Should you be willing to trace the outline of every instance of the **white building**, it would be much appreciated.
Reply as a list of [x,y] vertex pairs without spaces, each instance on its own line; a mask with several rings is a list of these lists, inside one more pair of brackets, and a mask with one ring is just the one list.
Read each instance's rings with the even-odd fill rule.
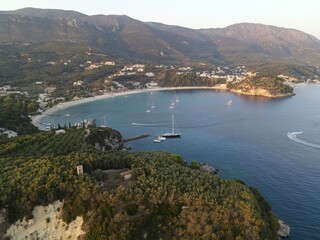
[[129,67],[125,66],[122,70],[123,71],[133,71],[133,67]]
[[135,73],[137,72],[128,72],[127,74],[128,76],[133,75],[137,74]]
[[15,132],[10,130],[7,130],[2,133],[6,135],[7,135],[8,138],[16,137],[19,135]]
[[74,82],[73,85],[76,86],[81,86],[84,82],[79,80],[79,81]]
[[76,167],[77,173],[78,176],[83,174],[83,166],[81,165],[79,165]]
[[104,64],[104,65],[109,66],[114,66],[115,64],[115,62],[111,61],[106,61]]
[[154,77],[156,75],[152,72],[149,72],[145,74],[147,77]]
[[45,101],[49,100],[49,95],[46,93],[41,93],[40,95],[39,93],[39,98],[41,101]]
[[190,67],[180,67],[179,70],[182,71],[190,71],[193,69]]
[[49,94],[53,93],[56,89],[56,87],[46,87],[48,88],[44,89],[44,93],[45,92]]
[[143,68],[146,66],[143,64],[135,64],[131,66],[134,68]]
[[152,81],[146,84],[147,89],[148,88],[154,88],[158,87],[158,83]]
[[58,129],[60,130],[55,130],[55,133],[56,135],[61,134],[65,134],[66,131],[63,129]]
[[128,171],[122,172],[121,175],[122,176],[124,177],[124,180],[130,180],[132,177],[131,171],[129,169]]

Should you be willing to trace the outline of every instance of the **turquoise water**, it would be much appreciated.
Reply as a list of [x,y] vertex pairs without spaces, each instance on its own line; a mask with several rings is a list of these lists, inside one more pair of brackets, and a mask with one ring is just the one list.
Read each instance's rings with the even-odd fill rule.
[[[118,130],[126,137],[144,133],[149,133],[151,137],[130,143],[133,147],[133,151],[152,150],[164,150],[180,154],[188,161],[195,160],[206,162],[220,170],[220,175],[227,178],[238,178],[244,180],[248,185],[256,187],[271,204],[275,213],[291,226],[291,239],[320,239],[320,149],[298,143],[288,138],[287,132],[304,132],[297,136],[304,141],[320,145],[320,85],[312,85],[295,88],[296,96],[283,99],[271,99],[239,96],[231,93],[207,90],[162,91],[117,97],[75,106],[57,113],[62,116],[47,120],[62,124],[75,123],[87,118],[96,118],[99,126],[106,119],[109,126]],[[181,139],[169,139],[160,143],[154,143],[153,139],[160,134],[171,130],[171,116],[173,112],[182,136]],[[170,104],[175,95],[179,96],[180,101],[176,103],[175,109],[169,109]],[[153,103],[156,107],[150,113],[146,112],[147,106]],[[232,99],[232,105],[227,104]]]

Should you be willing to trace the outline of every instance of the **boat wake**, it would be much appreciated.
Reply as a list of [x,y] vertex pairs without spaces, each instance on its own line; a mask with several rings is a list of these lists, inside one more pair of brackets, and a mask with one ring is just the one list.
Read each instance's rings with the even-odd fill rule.
[[[188,129],[205,128],[218,126],[222,124],[234,124],[234,123],[243,121],[246,118],[242,118],[230,121],[230,120],[219,121],[213,122],[208,122],[208,119],[207,118],[194,122],[186,121],[179,124],[179,129]],[[169,122],[147,122],[143,123],[133,122],[131,124],[136,126],[155,127],[167,127],[171,125],[171,123]]]
[[302,134],[302,132],[288,132],[287,135],[290,139],[298,143],[308,146],[315,148],[320,149],[320,144],[317,144],[305,141],[298,138],[297,135]]
[[133,122],[130,124],[138,126],[160,126],[164,124],[150,123],[137,123]]

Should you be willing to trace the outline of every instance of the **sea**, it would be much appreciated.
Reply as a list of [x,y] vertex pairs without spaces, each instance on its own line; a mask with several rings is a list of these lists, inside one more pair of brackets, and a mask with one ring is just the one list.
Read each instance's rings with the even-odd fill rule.
[[[271,205],[276,215],[290,226],[291,230],[289,239],[320,239],[320,85],[302,85],[294,88],[295,96],[278,99],[271,99],[262,97],[242,96],[229,92],[213,90],[191,90],[161,91],[147,92],[116,97],[83,104],[60,110],[54,114],[60,116],[49,116],[42,121],[62,126],[76,123],[89,118],[95,118],[98,126],[103,124],[118,130],[126,137],[147,133],[150,137],[127,143],[132,146],[132,151],[167,151],[179,154],[188,162],[195,160],[206,163],[220,170],[218,175],[230,179],[236,178],[242,180],[248,185],[256,188]],[[181,133],[181,138],[168,139],[159,143],[154,143],[153,139],[165,132],[171,132],[173,115],[175,120],[175,129]],[[174,108],[168,108],[174,102]]]

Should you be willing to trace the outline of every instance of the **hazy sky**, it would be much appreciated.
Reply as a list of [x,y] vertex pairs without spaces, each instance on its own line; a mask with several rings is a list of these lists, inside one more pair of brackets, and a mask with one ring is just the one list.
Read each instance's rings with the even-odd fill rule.
[[192,1],[188,0],[159,0],[157,1],[147,0],[46,0],[0,0],[0,10],[14,10],[27,7],[74,10],[90,15],[101,14],[124,14],[136,19],[144,21],[153,21],[167,24],[184,26],[191,28],[208,28],[225,27],[232,24],[242,22],[259,23],[297,29],[313,35],[320,38],[320,13],[320,0],[266,0],[262,1],[256,0],[196,0]]

